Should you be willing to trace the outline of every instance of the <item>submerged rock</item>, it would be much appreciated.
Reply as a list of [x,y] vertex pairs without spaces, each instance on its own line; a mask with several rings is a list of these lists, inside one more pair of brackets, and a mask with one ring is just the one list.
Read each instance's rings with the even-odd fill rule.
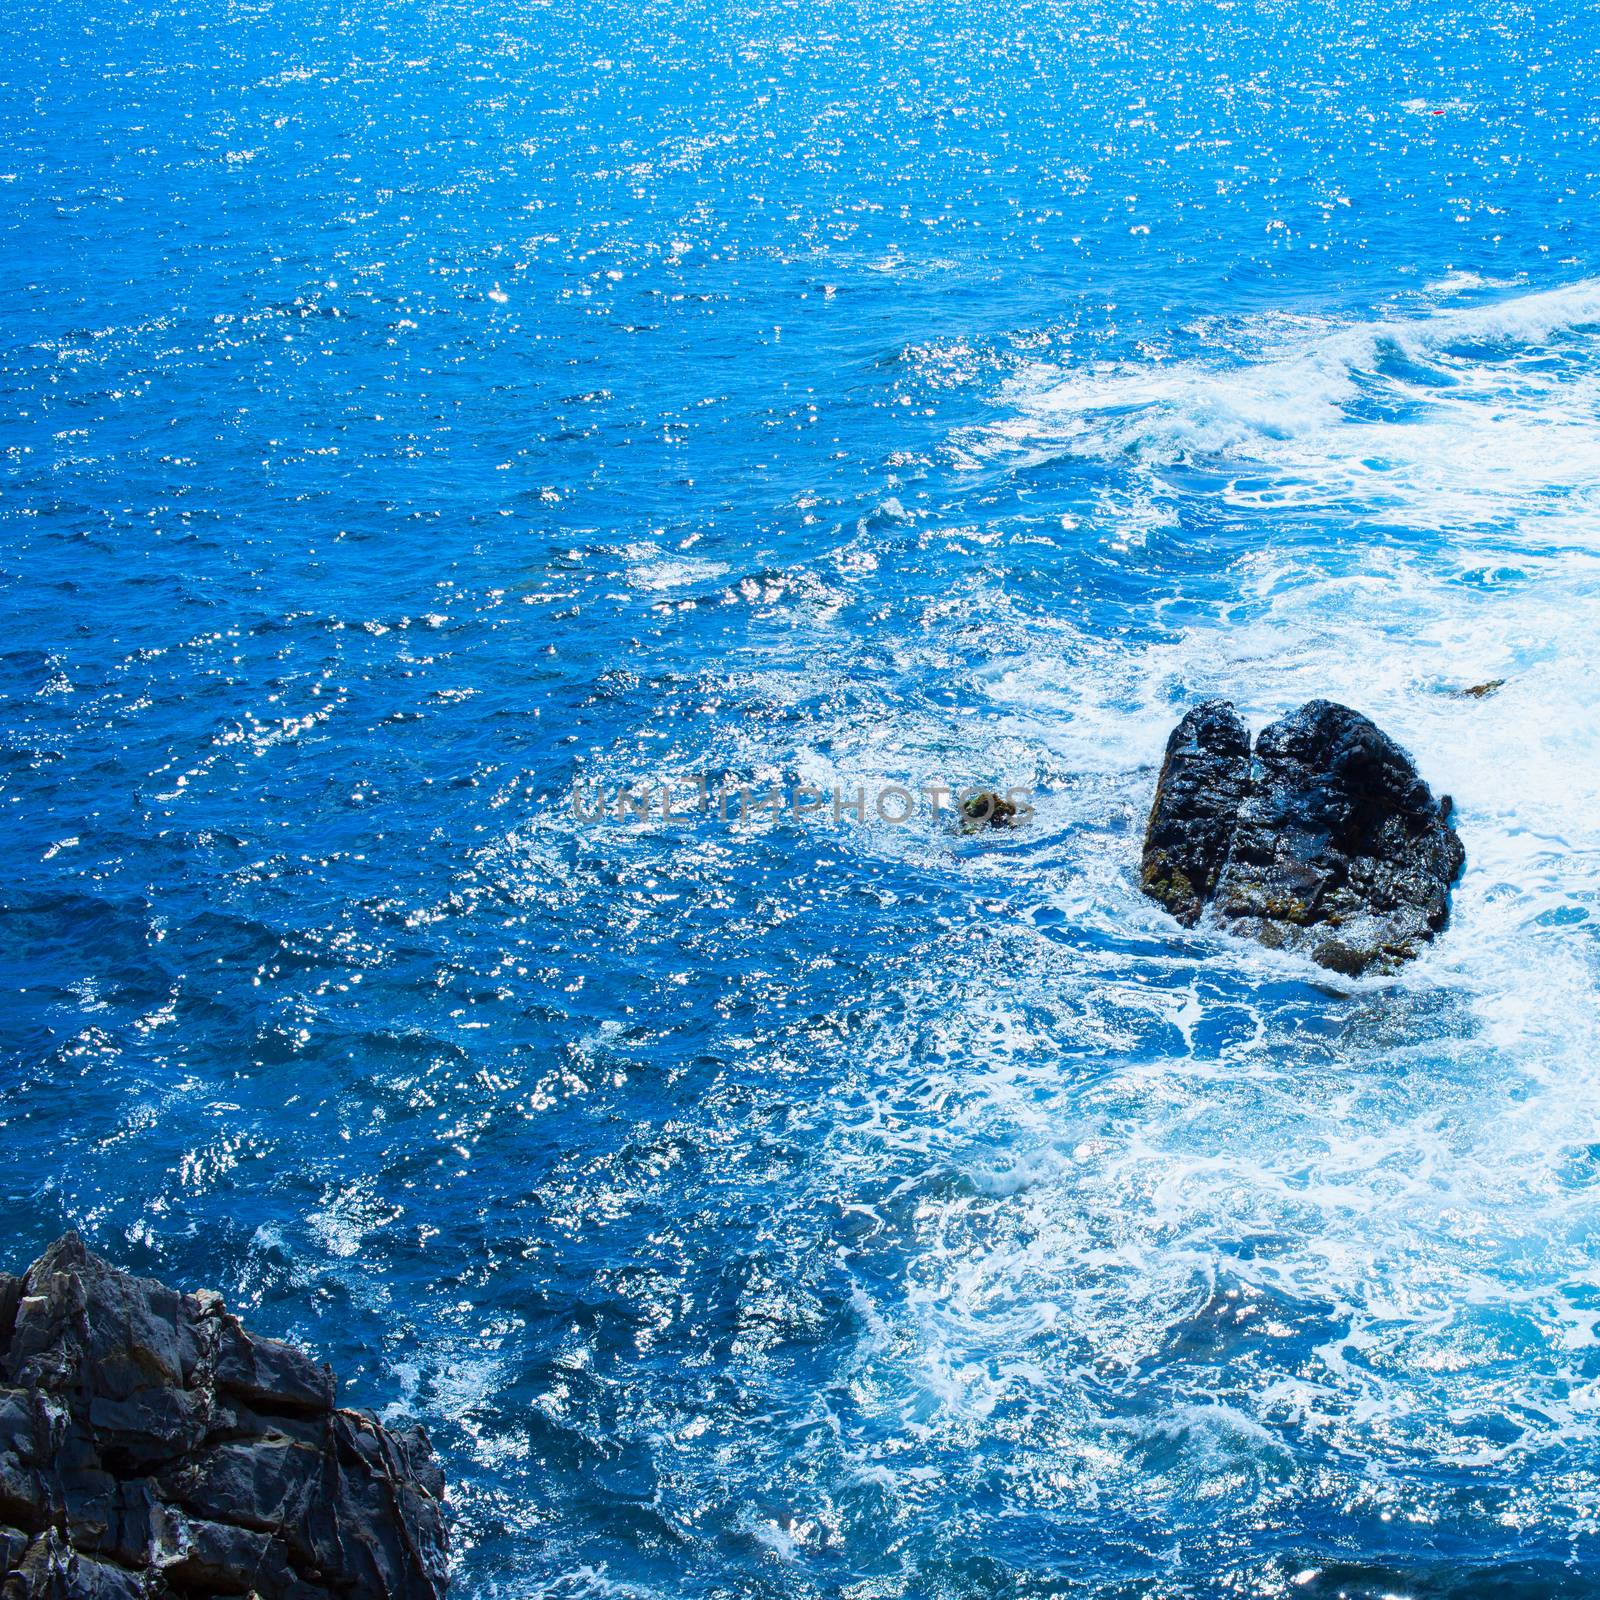
[[0,1554],[3,1600],[68,1597],[120,1600],[253,1595],[265,1600],[332,1600],[334,1596],[434,1600],[445,1590],[447,1541],[442,1509],[443,1479],[422,1429],[391,1433],[368,1414],[336,1408],[333,1373],[289,1345],[251,1336],[212,1293],[187,1294],[117,1271],[68,1233],[19,1279],[0,1273]]
[[1436,801],[1405,752],[1367,718],[1345,706],[1318,699],[1261,731],[1252,757],[1246,728],[1226,701],[1209,701],[1188,713],[1171,735],[1146,835],[1143,863],[1143,888],[1189,927],[1203,921],[1275,948],[1300,951],[1327,968],[1352,975],[1393,969],[1416,954],[1448,921],[1448,890],[1465,858],[1450,820],[1450,800]]
[[966,797],[961,804],[961,811],[966,827],[988,826],[995,827],[1009,827],[1014,825],[1019,815],[1019,808],[1014,802],[990,791],[984,791]]

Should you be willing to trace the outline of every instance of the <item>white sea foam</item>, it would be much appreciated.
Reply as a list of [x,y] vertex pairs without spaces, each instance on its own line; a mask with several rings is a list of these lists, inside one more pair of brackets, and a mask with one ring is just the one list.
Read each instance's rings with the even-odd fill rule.
[[[1088,1513],[1102,1503],[1220,1571],[1226,1538],[1308,1517],[1307,1506],[1424,1523],[1451,1514],[1438,1463],[1476,1475],[1490,1515],[1544,1517],[1600,1489],[1600,1476],[1560,1455],[1600,1433],[1600,1282],[1586,1241],[1600,1217],[1600,945],[1600,683],[1591,672],[1600,571],[1592,530],[1599,285],[1352,326],[1281,317],[1216,329],[1216,361],[1022,374],[998,397],[1011,419],[959,443],[994,470],[1066,454],[1088,464],[1061,492],[1086,503],[1029,502],[1065,584],[1037,586],[1007,528],[973,512],[863,521],[827,570],[825,606],[807,569],[743,577],[721,596],[765,646],[719,687],[755,714],[679,725],[654,758],[659,768],[846,789],[979,774],[1038,787],[1038,816],[1021,834],[973,839],[948,826],[833,828],[829,846],[861,859],[860,900],[905,914],[840,1026],[839,1103],[824,1108],[831,1185],[872,1263],[852,1279],[854,1340],[818,1424],[841,1481],[881,1499],[886,1527],[968,1491]],[[1138,835],[1163,740],[1182,705],[1226,694],[1255,727],[1318,694],[1360,706],[1411,749],[1434,788],[1454,794],[1469,858],[1445,938],[1399,979],[1354,984],[1222,935],[1183,932],[1137,892]],[[485,877],[533,897],[567,892],[566,820],[547,813],[484,855]],[[772,1568],[798,1566],[825,1543],[821,1465],[784,1513],[761,1497],[741,1526]],[[760,1393],[779,1333],[817,1336],[809,1304],[748,1287],[736,1350]],[[1140,612],[1078,601],[1082,550],[1144,580],[1139,540],[1180,575]],[[1246,531],[1216,545],[1227,571],[1189,579],[1182,543],[1221,503]],[[713,877],[767,836],[756,830],[676,844],[678,870]],[[592,829],[585,846],[614,851],[618,883],[639,881],[627,833]],[[621,742],[606,776],[626,778],[638,748]],[[667,913],[645,896],[618,926]],[[1490,287],[1445,278],[1436,299]]]
[[[912,1215],[876,1217],[910,1262],[903,1290],[888,1300],[862,1286],[862,1403],[950,1448],[1012,1437],[1019,1492],[1147,1505],[1152,1526],[1206,1549],[1218,1500],[1269,1526],[1284,1496],[1428,1522],[1449,1504],[1433,1467],[1475,1472],[1484,1501],[1514,1519],[1600,1490],[1600,1476],[1560,1454],[1600,1438],[1600,1316],[1590,1238],[1600,1218],[1600,940],[1600,685],[1593,672],[1600,562],[1589,520],[1600,461],[1595,352],[1583,328],[1600,317],[1600,282],[1502,302],[1353,327],[1258,325],[1234,336],[1267,347],[1253,362],[1025,373],[1003,393],[1013,419],[962,447],[1021,466],[1064,450],[1106,464],[1124,506],[1153,496],[1178,526],[1213,488],[1185,484],[1169,469],[1207,455],[1235,504],[1382,508],[1385,523],[1429,538],[1371,539],[1350,559],[1351,522],[1332,517],[1238,554],[1223,598],[1155,636],[1047,615],[980,673],[998,720],[971,726],[968,749],[994,754],[996,726],[1057,786],[1042,802],[1037,855],[961,863],[1005,903],[951,931],[938,965],[898,974],[895,1012],[853,1043],[861,1104],[836,1137],[841,1170],[896,1170],[920,1196]],[[1221,936],[1183,935],[1136,892],[1137,831],[1155,760],[1178,707],[1208,694],[1228,694],[1255,726],[1318,694],[1359,705],[1412,749],[1434,787],[1454,794],[1469,858],[1449,933],[1398,980],[1351,985]],[[826,766],[882,760],[894,737],[840,728]],[[947,600],[941,624],[1002,615],[976,595]],[[1485,699],[1460,693],[1493,677],[1508,681]]]
[[[1592,543],[1591,516],[1600,487],[1600,385],[1587,350],[1553,352],[1548,344],[1559,335],[1590,343],[1588,330],[1600,320],[1600,279],[1476,306],[1426,309],[1413,316],[1358,322],[1276,315],[1204,329],[1217,346],[1214,357],[1067,367],[1033,363],[1021,370],[1001,392],[1006,419],[957,442],[974,463],[1011,457],[1026,463],[1065,454],[1140,462],[1165,491],[1165,469],[1190,464],[1223,474],[1222,498],[1242,508],[1312,508],[1353,502],[1409,526],[1457,529],[1502,526],[1508,518],[1554,520],[1544,537]],[[1458,292],[1447,279],[1438,292]]]

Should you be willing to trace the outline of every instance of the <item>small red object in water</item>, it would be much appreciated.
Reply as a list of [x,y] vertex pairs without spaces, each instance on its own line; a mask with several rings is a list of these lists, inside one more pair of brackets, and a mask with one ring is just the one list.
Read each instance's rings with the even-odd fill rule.
[[1435,116],[1442,116],[1446,113],[1442,110],[1434,110],[1431,114]]

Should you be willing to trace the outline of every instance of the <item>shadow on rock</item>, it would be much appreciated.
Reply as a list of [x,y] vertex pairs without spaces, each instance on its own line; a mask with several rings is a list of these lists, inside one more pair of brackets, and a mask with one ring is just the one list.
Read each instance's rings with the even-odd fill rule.
[[391,1432],[368,1414],[336,1408],[333,1373],[290,1346],[249,1335],[212,1292],[186,1294],[116,1270],[68,1233],[19,1279],[0,1273],[0,1552],[4,1599],[162,1600],[171,1597],[255,1595],[262,1600],[320,1600],[356,1595],[406,1600],[436,1600],[445,1590],[447,1555],[442,1476],[423,1431]]
[[1392,971],[1417,954],[1448,922],[1450,887],[1462,868],[1465,854],[1451,822],[1450,798],[1436,800],[1406,752],[1363,715],[1337,703],[1317,699],[1261,731],[1252,753],[1248,731],[1229,703],[1217,699],[1191,709],[1170,736],[1147,830],[1142,865],[1142,888],[1186,926],[1213,925],[1273,948],[1294,951],[1345,975]]

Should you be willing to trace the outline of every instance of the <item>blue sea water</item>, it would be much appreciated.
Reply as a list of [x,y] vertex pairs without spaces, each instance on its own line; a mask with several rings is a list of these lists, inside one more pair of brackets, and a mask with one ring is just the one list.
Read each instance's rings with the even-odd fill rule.
[[[3,1230],[12,1271],[69,1224],[121,1266],[224,1293],[254,1325],[332,1360],[348,1402],[427,1425],[450,1475],[458,1595],[893,1599],[1600,1595],[1600,119],[1597,14],[1576,4],[880,1],[67,3],[9,12],[0,81],[3,982]],[[1469,860],[1449,934],[1400,979],[1357,982],[1174,924],[1137,892],[1137,844],[1165,734],[1184,706],[1225,694],[1257,725],[1318,694],[1368,711],[1455,797]],[[1037,814],[1008,834],[827,815],[585,821],[571,792],[699,775],[734,786],[1026,785]]]

